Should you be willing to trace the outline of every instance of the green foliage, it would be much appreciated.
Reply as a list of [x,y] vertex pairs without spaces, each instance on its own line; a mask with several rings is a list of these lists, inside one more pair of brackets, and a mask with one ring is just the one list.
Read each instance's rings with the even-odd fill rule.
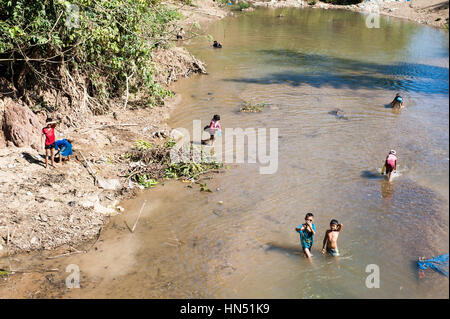
[[152,147],[154,146],[150,143],[146,141],[142,140],[138,140],[135,144],[135,146],[138,150],[142,151],[150,149],[154,148]]
[[144,175],[139,175],[137,176],[138,180],[138,184],[139,184],[145,187],[146,188],[150,188],[155,187],[156,183],[157,184],[159,183],[153,179],[149,179],[147,175],[148,174],[142,174]]
[[254,104],[251,102],[245,101],[240,109],[241,112],[250,112],[248,113],[257,112],[261,112],[265,106],[266,104],[265,102]]
[[222,164],[214,161],[209,162],[199,163],[192,162],[170,164],[166,169],[166,178],[184,178],[189,180],[193,180],[199,175],[208,171],[212,169],[217,169],[222,167]]
[[12,272],[2,269],[0,269],[0,277],[5,276],[9,276],[11,273]]
[[239,8],[241,11],[250,7],[250,4],[249,3],[244,1],[245,2],[239,2],[238,4]]
[[211,192],[213,192],[207,187],[206,183],[204,184],[200,183],[199,185],[200,187],[200,191]]
[[171,138],[167,140],[164,144],[165,147],[170,149],[171,148],[175,145],[176,145],[176,141],[173,139]]
[[306,2],[309,4],[307,5],[315,5],[316,3],[316,1],[314,0]]
[[130,79],[131,91],[136,88],[152,97],[149,102],[153,105],[159,104],[171,92],[155,84],[153,77],[152,51],[156,46],[161,47],[167,45],[167,40],[176,28],[175,22],[181,17],[181,13],[160,4],[158,0],[74,0],[70,1],[60,0],[0,0],[0,74],[9,79],[15,73],[14,86],[19,89],[27,85],[20,75],[32,83],[38,81],[42,85],[58,86],[64,73],[58,68],[62,68],[72,75],[78,73],[88,76],[87,88],[92,96],[111,97],[120,95],[124,90],[127,78]]

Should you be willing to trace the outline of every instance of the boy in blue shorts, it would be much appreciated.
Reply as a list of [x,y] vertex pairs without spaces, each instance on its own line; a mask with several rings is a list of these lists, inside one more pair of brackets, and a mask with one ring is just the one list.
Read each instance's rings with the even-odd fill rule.
[[313,235],[314,237],[316,231],[316,227],[314,223],[313,224],[314,217],[312,213],[307,213],[305,217],[305,221],[307,222],[301,225],[296,228],[296,231],[300,233],[300,237],[302,249],[306,256],[308,258],[312,257],[311,250],[313,242]]

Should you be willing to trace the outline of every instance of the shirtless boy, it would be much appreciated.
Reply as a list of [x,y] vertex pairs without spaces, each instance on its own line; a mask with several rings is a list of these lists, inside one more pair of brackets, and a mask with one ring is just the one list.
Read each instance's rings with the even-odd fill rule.
[[326,233],[323,242],[322,254],[324,254],[326,250],[329,253],[333,256],[339,256],[339,251],[337,245],[337,241],[339,234],[340,231],[342,230],[343,224],[338,222],[337,220],[333,219],[330,223],[330,229],[326,231]]

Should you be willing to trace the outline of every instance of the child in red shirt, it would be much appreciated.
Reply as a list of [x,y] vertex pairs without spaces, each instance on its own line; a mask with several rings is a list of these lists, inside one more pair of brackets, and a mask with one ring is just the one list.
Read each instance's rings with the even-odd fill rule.
[[42,129],[41,141],[43,144],[44,140],[44,136],[45,138],[45,151],[46,153],[45,160],[46,170],[48,167],[48,158],[49,152],[51,155],[51,161],[52,167],[55,167],[54,160],[55,138],[55,130],[56,122],[54,122],[51,118],[47,118],[46,120],[46,124],[47,126]]

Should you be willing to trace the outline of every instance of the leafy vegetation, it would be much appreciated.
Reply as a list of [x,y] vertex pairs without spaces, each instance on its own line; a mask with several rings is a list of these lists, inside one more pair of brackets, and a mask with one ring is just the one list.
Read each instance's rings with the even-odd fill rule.
[[150,143],[146,141],[142,140],[138,140],[135,144],[135,146],[137,149],[142,151],[147,150],[153,148],[153,145]]
[[[128,153],[123,154],[122,158],[129,160],[130,164],[128,169],[127,176],[132,180],[145,187],[154,187],[158,182],[158,180],[167,179],[179,179],[193,181],[199,180],[201,175],[212,172],[223,167],[222,163],[220,163],[210,154],[206,154],[200,146],[190,144],[185,148],[178,149],[171,152],[175,144],[174,140],[168,139],[161,145],[153,145],[147,142],[140,140],[135,143],[135,147]],[[183,159],[179,161],[172,161],[173,156]],[[198,160],[193,160],[194,154],[198,154]],[[184,152],[187,152],[191,155],[186,157]]]
[[250,7],[250,4],[247,2],[243,1],[238,3],[239,8],[241,11]]
[[164,47],[177,31],[176,21],[181,17],[180,13],[160,4],[158,0],[57,0],[0,0],[0,75],[11,81],[17,97],[28,97],[27,91],[33,91],[37,88],[55,88],[71,98],[78,93],[93,111],[101,112],[99,103],[95,103],[94,98],[101,99],[120,96],[128,86],[131,93],[138,90],[148,97],[148,102],[152,105],[160,104],[170,92],[157,84],[153,79],[154,67],[152,63],[152,50],[157,47]]
[[260,112],[263,110],[266,105],[266,103],[265,102],[254,104],[251,102],[245,101],[240,109],[241,112],[250,112],[248,113]]
[[137,175],[138,180],[138,184],[139,184],[145,187],[146,188],[150,188],[155,187],[156,183],[157,184],[159,183],[153,179],[149,179],[146,173],[141,175]]

